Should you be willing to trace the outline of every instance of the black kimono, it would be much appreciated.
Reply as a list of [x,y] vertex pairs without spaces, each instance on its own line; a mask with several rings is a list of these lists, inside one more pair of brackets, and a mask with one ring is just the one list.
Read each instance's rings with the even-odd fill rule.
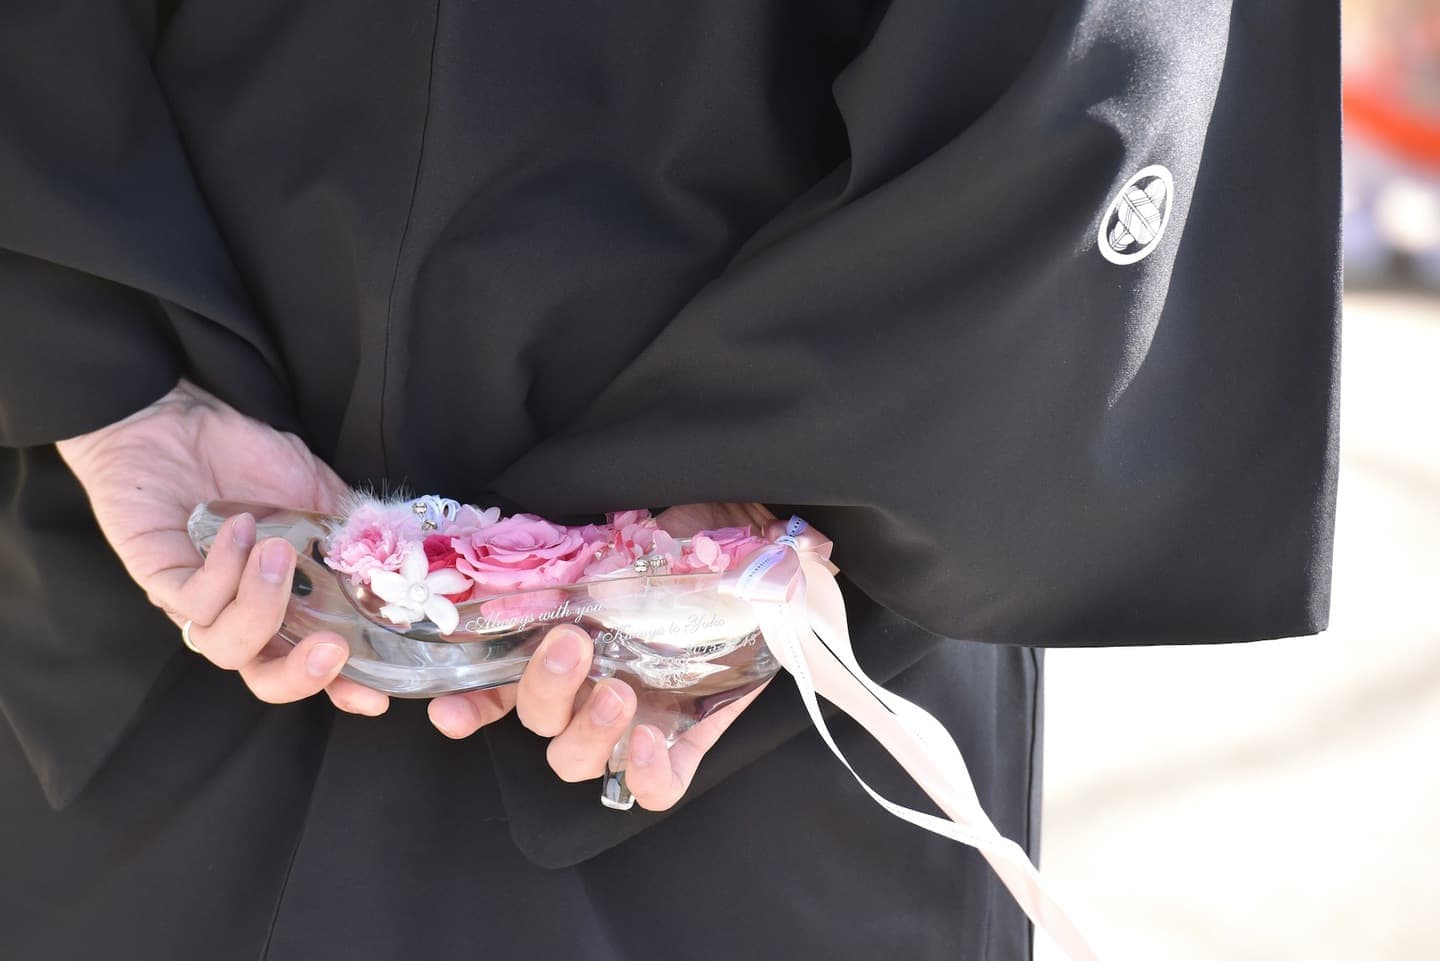
[[[577,523],[609,510],[705,501],[756,501],[801,515],[834,540],[858,655],[874,677],[932,711],[955,734],[997,827],[1037,855],[1042,646],[1216,642],[1313,633],[1325,627],[1334,493],[1339,213],[1338,10],[1312,0],[720,0],[584,3],[405,0],[5,0],[0,18],[0,726],[0,955],[7,959],[650,958],[1027,958],[1029,926],[976,852],[891,819],[872,804],[809,727],[792,684],[778,678],[709,753],[683,803],[665,814],[602,810],[593,784],[565,785],[545,767],[543,743],[510,718],[458,743],[432,730],[420,702],[397,702],[378,720],[337,713],[322,699],[273,708],[189,651],[116,561],[52,442],[122,419],[187,377],[244,412],[300,436],[350,483],[392,484]],[[844,718],[836,737],[870,783],[900,803],[923,804],[917,789]]]

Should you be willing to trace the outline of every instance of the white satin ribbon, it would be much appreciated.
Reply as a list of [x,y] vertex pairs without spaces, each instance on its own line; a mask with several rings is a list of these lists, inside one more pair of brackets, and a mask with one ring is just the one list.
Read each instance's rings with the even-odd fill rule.
[[[1097,956],[1062,909],[1021,847],[1000,834],[982,808],[960,750],[946,728],[922,708],[884,689],[867,676],[855,659],[846,621],[843,597],[828,559],[831,543],[798,517],[791,517],[783,534],[728,579],[726,588],[751,601],[769,649],[794,678],[810,718],[826,744],[877,804],[898,818],[939,835],[977,848],[1027,915],[1073,961],[1097,961]],[[871,788],[855,771],[836,744],[819,709],[817,695],[825,697],[868,730],[948,816],[949,820],[893,803]]]

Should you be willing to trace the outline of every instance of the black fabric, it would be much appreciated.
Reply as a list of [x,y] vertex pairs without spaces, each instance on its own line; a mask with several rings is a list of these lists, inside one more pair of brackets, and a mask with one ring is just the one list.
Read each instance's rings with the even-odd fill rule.
[[[7,877],[0,908],[21,956],[74,957],[124,919],[107,956],[192,957],[209,924],[235,957],[263,957],[274,907],[269,957],[316,957],[323,948],[294,905],[341,911],[325,894],[345,876],[360,906],[390,905],[393,930],[341,957],[379,956],[405,939],[474,937],[458,907],[430,916],[417,876],[499,906],[531,896],[466,878],[443,841],[381,815],[470,799],[488,814],[475,843],[569,907],[594,912],[575,956],[670,956],[676,943],[638,930],[639,902],[609,896],[645,865],[668,893],[686,872],[764,893],[739,941],[752,956],[793,957],[809,941],[761,936],[835,899],[824,957],[861,957],[906,937],[928,938],[910,956],[1021,958],[1024,926],[963,850],[942,850],[864,804],[833,807],[848,776],[805,729],[793,688],[775,683],[708,757],[684,806],[664,815],[597,811],[591,789],[548,776],[539,741],[507,722],[460,746],[438,742],[409,704],[381,722],[333,716],[323,703],[262,709],[192,662],[99,537],[81,491],[50,445],[137,411],[185,375],[253,417],[298,434],[349,482],[390,483],[578,522],[615,508],[748,499],[800,514],[833,539],[861,660],[880,680],[930,678],[923,703],[963,736],[1013,752],[1039,735],[1029,646],[1194,643],[1314,633],[1326,623],[1334,492],[1339,196],[1338,11],[1306,0],[1136,4],[1110,0],[729,0],[687,4],[327,0],[310,3],[9,0],[0,16],[0,707],[14,736],[2,747],[8,857],[45,884]],[[1119,267],[1098,254],[1095,233],[1126,179],[1149,164],[1165,164],[1176,183],[1167,230],[1148,259]],[[170,868],[211,849],[217,888],[250,892],[229,920],[203,913],[158,941],[138,929],[172,921],[195,879]],[[1031,806],[1030,758],[1009,755],[976,775],[1001,828]],[[749,860],[720,813],[761,798],[787,810],[753,842],[777,861]],[[894,844],[923,846],[935,875],[900,876],[877,898],[867,877],[893,869]],[[807,819],[833,819],[827,857],[780,857]],[[230,816],[242,796],[278,812],[258,836]],[[968,907],[949,914],[924,891],[944,876]],[[969,670],[1026,696],[970,697]],[[195,815],[135,813],[181,794]],[[37,775],[48,809],[20,775],[22,758]],[[880,929],[889,911],[924,930]],[[215,740],[169,741],[197,724]],[[714,863],[685,866],[689,845]],[[324,834],[350,816],[358,833]]]
[[[14,737],[0,726],[0,836],[0,947],[14,961],[205,959],[209,961],[393,961],[405,958],[579,958],[615,961],[682,956],[695,959],[900,957],[922,961],[1028,958],[1028,925],[976,852],[883,815],[814,735],[791,738],[651,829],[570,869],[550,870],[527,861],[511,840],[509,813],[481,738],[452,743],[429,728],[421,702],[400,702],[378,720],[338,714],[320,701],[275,708],[258,704],[235,679],[186,656],[164,674],[150,710],[88,790],[64,812],[52,811],[27,774]],[[1040,759],[1033,721],[1040,681],[1039,650],[956,641],[891,682],[897,691],[931,708],[954,732],[999,828],[1034,853],[1038,839]],[[911,783],[850,720],[841,718],[832,728],[843,749],[874,787],[907,804],[925,804]],[[773,684],[730,733],[754,738],[767,701],[791,699],[791,688]]]

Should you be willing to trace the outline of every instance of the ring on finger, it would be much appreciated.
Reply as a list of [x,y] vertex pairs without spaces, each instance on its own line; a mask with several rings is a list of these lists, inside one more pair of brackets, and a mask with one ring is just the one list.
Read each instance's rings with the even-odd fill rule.
[[194,623],[193,619],[187,618],[181,628],[182,641],[185,647],[194,653],[199,654],[201,653],[195,645],[190,635],[191,629]]

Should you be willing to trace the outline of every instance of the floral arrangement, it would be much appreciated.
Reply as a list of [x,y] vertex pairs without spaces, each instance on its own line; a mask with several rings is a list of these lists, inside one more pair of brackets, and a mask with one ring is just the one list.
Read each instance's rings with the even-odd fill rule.
[[453,632],[459,623],[458,604],[471,599],[634,574],[724,572],[768,541],[751,533],[750,526],[703,530],[682,541],[659,528],[657,519],[644,509],[608,513],[605,525],[564,526],[526,512],[503,517],[498,506],[484,509],[431,495],[412,499],[382,499],[358,493],[342,511],[343,521],[330,532],[325,563],[386,602],[379,613],[398,625],[429,618],[444,635]]

